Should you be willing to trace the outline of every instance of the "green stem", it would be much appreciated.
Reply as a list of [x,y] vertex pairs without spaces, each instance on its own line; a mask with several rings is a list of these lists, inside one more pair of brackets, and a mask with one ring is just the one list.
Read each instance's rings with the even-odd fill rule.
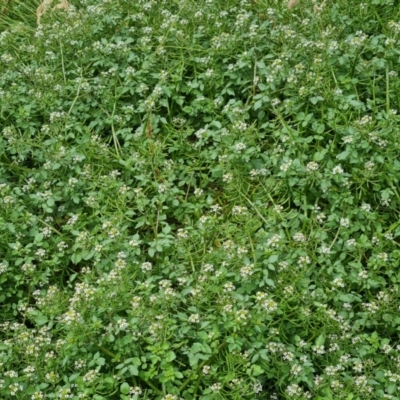
[[48,227],[56,233],[61,236],[62,236],[62,233],[56,229],[52,226],[41,219],[39,217],[35,216],[36,219],[40,222]]
[[[267,220],[266,220],[258,210],[255,205],[251,201],[243,192],[242,193],[238,187],[237,188],[238,192],[244,197],[251,206],[256,212],[264,223],[268,224]],[[272,201],[272,198],[271,199]]]
[[64,81],[65,85],[67,83],[66,78],[65,67],[64,63],[64,59],[62,47],[61,41],[59,42],[60,46],[61,60],[63,76]]
[[117,156],[118,158],[119,156],[119,149],[121,149],[121,147],[116,134],[114,125],[113,118],[115,113],[116,105],[116,101],[115,101],[113,106],[113,110],[111,118],[111,126],[113,138],[115,148]]
[[390,104],[389,87],[389,66],[387,63],[386,68],[386,113],[389,113],[390,108]]
[[78,86],[77,93],[73,101],[67,114],[68,116],[70,115],[73,108],[76,102],[79,97],[81,86],[81,81],[80,81]]

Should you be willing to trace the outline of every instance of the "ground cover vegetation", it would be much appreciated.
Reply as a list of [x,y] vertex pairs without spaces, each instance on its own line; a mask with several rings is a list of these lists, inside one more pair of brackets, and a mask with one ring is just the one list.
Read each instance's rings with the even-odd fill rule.
[[71,0],[68,7],[44,10],[37,26],[37,1],[3,0],[0,18],[0,250],[0,382],[2,399],[203,399],[398,399],[400,383],[399,246],[400,175],[399,92],[400,12],[394,1],[168,0]]

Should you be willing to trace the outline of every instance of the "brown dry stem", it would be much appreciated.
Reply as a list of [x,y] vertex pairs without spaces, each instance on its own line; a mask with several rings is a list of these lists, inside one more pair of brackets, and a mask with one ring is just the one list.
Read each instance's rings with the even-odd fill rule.
[[[43,1],[39,6],[37,9],[36,13],[37,19],[37,25],[40,25],[41,17],[45,14],[52,4],[54,0],[43,0]],[[68,0],[60,0],[60,3],[55,6],[51,9],[53,13],[56,9],[61,9],[68,10],[70,6]]]

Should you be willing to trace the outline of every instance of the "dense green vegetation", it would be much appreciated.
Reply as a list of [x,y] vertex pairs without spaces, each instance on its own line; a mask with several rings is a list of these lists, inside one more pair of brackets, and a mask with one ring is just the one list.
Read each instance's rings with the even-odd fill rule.
[[220,0],[71,0],[69,7],[52,9],[58,1],[44,9],[37,26],[37,1],[3,0],[0,9],[0,318],[0,399],[120,399],[124,400],[299,399],[331,400],[399,399],[400,382],[399,329],[400,148],[399,5],[389,0],[342,1]]

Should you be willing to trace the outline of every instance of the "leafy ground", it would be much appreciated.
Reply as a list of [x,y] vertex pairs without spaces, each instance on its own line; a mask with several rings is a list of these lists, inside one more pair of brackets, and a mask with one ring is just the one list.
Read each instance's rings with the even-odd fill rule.
[[313,1],[233,0],[71,0],[70,9],[47,9],[37,27],[36,1],[3,0],[0,12],[0,255],[0,371],[1,399],[152,399],[156,400],[225,399],[399,399],[400,383],[399,329],[400,235],[399,89],[400,7],[389,0]]

